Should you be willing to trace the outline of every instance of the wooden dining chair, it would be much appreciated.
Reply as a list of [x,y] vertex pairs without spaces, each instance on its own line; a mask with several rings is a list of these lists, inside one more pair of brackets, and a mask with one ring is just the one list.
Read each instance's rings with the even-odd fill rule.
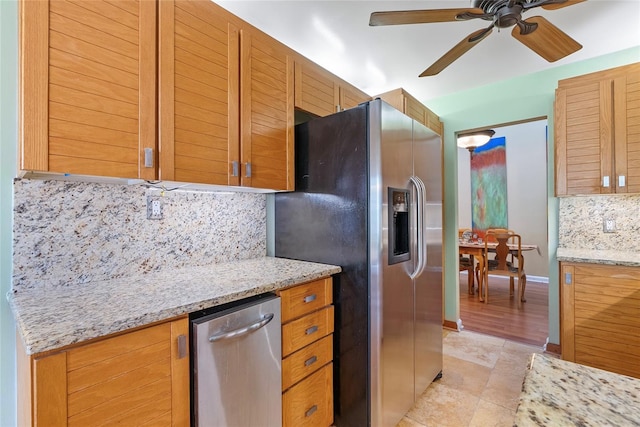
[[[512,232],[499,232],[487,230],[487,235],[491,235],[491,239],[495,239],[497,246],[493,249],[489,238],[485,239],[485,246],[483,254],[485,258],[485,266],[483,274],[483,287],[480,291],[485,303],[488,303],[489,289],[488,280],[489,274],[501,276],[505,276],[510,278],[510,296],[512,297],[514,293],[514,281],[518,278],[518,308],[522,302],[526,302],[524,295],[526,284],[526,274],[524,270],[524,260],[521,248],[521,236]],[[490,255],[496,255],[493,259],[489,260]]]
[[[474,266],[475,262],[468,256],[459,255],[459,271],[467,271],[468,279],[468,293],[472,295],[474,294],[474,274],[475,268]],[[460,239],[466,231],[471,232],[472,229],[460,228],[458,234]]]

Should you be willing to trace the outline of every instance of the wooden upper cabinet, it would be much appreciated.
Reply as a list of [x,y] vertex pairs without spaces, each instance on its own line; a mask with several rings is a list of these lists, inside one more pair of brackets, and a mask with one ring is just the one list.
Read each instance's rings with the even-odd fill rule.
[[555,114],[555,151],[556,195],[598,194],[640,192],[640,63],[560,81],[556,91]]
[[318,116],[325,116],[354,107],[361,103],[371,99],[369,95],[341,80],[318,65],[304,58],[298,57],[295,62],[295,107]]
[[[41,171],[132,178],[156,179],[156,2],[52,1],[20,1],[21,36],[20,41],[21,105],[20,170]],[[153,160],[151,167],[145,167],[145,151],[148,147],[153,150],[149,160]]]
[[371,96],[349,84],[344,83],[340,85],[340,89],[339,104],[341,110],[349,109],[355,107],[361,103],[371,100]]
[[392,106],[418,122],[424,125],[439,135],[442,135],[442,124],[438,116],[402,88],[393,90],[377,96]]
[[293,99],[294,69],[292,50],[256,29],[247,27],[241,30],[240,99],[241,113],[240,159],[241,163],[240,178],[241,185],[274,190],[294,190],[294,103]]
[[166,1],[159,2],[159,93],[160,165],[159,178],[164,180],[225,185],[240,185],[239,171],[234,175],[233,164],[239,165],[240,158],[239,143],[239,78],[240,74],[239,43],[239,29],[227,19],[228,14],[211,1]]

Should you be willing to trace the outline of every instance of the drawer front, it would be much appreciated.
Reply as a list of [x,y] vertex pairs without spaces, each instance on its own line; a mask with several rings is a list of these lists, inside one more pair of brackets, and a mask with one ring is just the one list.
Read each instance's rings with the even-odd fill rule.
[[319,280],[296,286],[292,288],[284,290],[280,292],[282,309],[281,314],[283,323],[319,309],[332,303],[332,280],[331,277]]
[[301,348],[329,334],[333,333],[334,327],[334,306],[329,306],[321,310],[309,314],[303,317],[290,322],[282,326],[282,353],[283,357],[288,355]]
[[282,363],[282,386],[283,391],[290,387],[311,374],[326,364],[332,361],[333,351],[333,335],[329,335],[307,346],[285,358]]
[[333,378],[333,365],[330,363],[303,381],[297,384],[293,387],[283,394],[283,427],[303,427],[307,426],[322,427],[331,425],[333,422],[333,400],[332,396]]

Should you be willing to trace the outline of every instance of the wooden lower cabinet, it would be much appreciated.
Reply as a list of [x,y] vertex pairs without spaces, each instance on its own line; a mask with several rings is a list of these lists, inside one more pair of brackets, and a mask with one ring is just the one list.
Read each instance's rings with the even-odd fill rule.
[[332,278],[325,278],[281,291],[282,315],[282,345],[283,423],[283,427],[318,426],[330,426],[333,422],[333,350],[334,308],[332,304]]
[[18,355],[19,390],[18,399],[19,413],[18,426],[87,426],[108,424],[137,425],[188,426],[190,421],[189,386],[188,317],[178,319],[78,346],[57,353],[41,355]]
[[561,307],[562,359],[634,377],[640,378],[640,296],[640,268],[636,267],[602,265],[582,263],[562,263],[561,264]]

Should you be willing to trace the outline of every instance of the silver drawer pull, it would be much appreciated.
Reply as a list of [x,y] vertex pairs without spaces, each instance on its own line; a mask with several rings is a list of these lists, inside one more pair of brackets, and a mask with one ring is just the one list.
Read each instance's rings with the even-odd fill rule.
[[182,334],[177,337],[178,351],[178,359],[181,359],[187,356],[187,342],[186,335]]
[[209,342],[214,342],[227,339],[238,338],[253,332],[261,328],[267,324],[273,319],[274,315],[273,313],[263,314],[260,319],[246,326],[230,331],[224,331],[213,335],[209,337]]
[[315,356],[310,357],[312,358],[307,359],[304,363],[304,365],[308,367],[317,361],[317,357]]
[[318,410],[317,405],[313,405],[312,407],[308,409],[305,413],[305,417],[309,417],[310,416]]
[[308,335],[312,334],[318,331],[318,327],[319,326],[315,325],[311,327],[307,329],[306,328],[305,334]]
[[317,297],[316,294],[312,294],[312,295],[307,296],[304,298],[304,302],[307,303],[314,301]]

